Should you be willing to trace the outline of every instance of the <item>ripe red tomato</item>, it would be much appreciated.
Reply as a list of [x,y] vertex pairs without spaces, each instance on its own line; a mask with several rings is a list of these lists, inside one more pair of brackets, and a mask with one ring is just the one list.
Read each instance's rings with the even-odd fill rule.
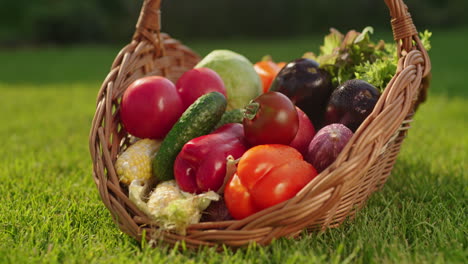
[[252,145],[269,144],[289,144],[295,137],[299,127],[299,118],[295,106],[288,97],[281,93],[277,92],[268,92],[259,96],[246,106],[245,111],[245,116],[243,120],[244,130],[246,140]]
[[120,107],[120,117],[124,127],[131,134],[137,137],[142,138],[163,139],[184,111],[181,98],[177,92],[175,85],[169,80],[160,76],[147,76],[139,79],[130,84],[123,95]]
[[184,104],[184,107],[187,108],[195,101],[201,96],[207,93],[215,91],[222,93],[226,98],[226,89],[223,81],[219,75],[213,70],[209,68],[196,68],[190,70],[186,72],[180,77],[176,83],[176,87],[179,94]]
[[289,144],[289,146],[291,146],[295,148],[305,157],[308,151],[308,148],[309,144],[312,140],[315,134],[315,129],[312,123],[308,117],[301,109],[296,106],[297,114],[298,112],[299,122],[299,126],[298,131],[295,137]]

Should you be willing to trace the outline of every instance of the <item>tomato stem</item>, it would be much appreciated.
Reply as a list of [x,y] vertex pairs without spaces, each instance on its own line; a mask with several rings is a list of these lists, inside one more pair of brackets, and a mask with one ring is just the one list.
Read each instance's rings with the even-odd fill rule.
[[255,117],[260,107],[260,105],[258,102],[252,101],[248,104],[247,104],[243,110],[243,114],[244,118],[246,118],[250,120],[253,120]]

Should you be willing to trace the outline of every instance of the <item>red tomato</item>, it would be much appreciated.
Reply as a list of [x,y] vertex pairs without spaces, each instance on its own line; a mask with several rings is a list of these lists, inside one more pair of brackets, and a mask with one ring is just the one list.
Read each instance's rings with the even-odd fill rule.
[[177,81],[176,86],[178,92],[184,104],[184,107],[187,108],[197,99],[201,96],[207,93],[215,91],[222,93],[226,98],[226,89],[223,81],[219,75],[213,70],[208,68],[196,68],[185,72]]
[[137,137],[142,138],[163,139],[184,111],[183,110],[182,100],[177,92],[175,85],[169,80],[160,76],[147,76],[139,79],[133,82],[126,90],[122,98],[120,109],[120,117],[124,127],[131,134]]
[[292,198],[298,192],[317,175],[315,168],[310,164],[303,160],[302,155],[295,149],[289,146],[276,144],[262,145],[251,148],[240,159],[236,173],[226,186],[224,192],[224,196],[227,208],[232,216],[236,219],[242,219],[252,214]]
[[311,121],[308,117],[301,109],[296,106],[297,114],[298,112],[299,122],[299,126],[298,131],[295,137],[289,144],[289,146],[291,146],[297,149],[304,157],[307,155],[309,143],[311,142],[315,134],[315,129]]
[[277,92],[268,92],[259,96],[246,106],[245,111],[245,116],[243,120],[244,130],[246,140],[252,145],[269,144],[289,144],[294,138],[298,130],[299,124],[298,114],[294,105],[288,97],[281,93]]

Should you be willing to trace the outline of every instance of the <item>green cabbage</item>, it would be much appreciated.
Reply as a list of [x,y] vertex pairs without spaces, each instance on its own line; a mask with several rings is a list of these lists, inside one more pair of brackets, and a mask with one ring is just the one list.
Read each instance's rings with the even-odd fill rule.
[[195,67],[196,68],[206,67],[211,69],[218,73],[222,79],[226,88],[227,98],[227,110],[237,109],[241,109],[253,99],[260,95],[262,92],[262,83],[251,62],[245,56],[229,50],[214,50],[201,60]]

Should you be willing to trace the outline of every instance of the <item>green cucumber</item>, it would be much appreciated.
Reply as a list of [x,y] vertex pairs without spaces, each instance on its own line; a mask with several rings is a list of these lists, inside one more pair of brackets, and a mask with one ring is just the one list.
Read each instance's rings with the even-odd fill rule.
[[227,111],[222,115],[221,119],[216,125],[214,129],[216,129],[226,124],[231,123],[241,123],[242,125],[243,119],[243,110],[241,109],[234,109]]
[[176,157],[186,143],[194,138],[208,134],[214,127],[218,123],[226,109],[227,103],[225,96],[218,92],[211,92],[200,97],[186,110],[168,133],[164,139],[157,154],[153,160],[152,165],[154,178],[159,181],[164,181],[174,179],[173,167]]

